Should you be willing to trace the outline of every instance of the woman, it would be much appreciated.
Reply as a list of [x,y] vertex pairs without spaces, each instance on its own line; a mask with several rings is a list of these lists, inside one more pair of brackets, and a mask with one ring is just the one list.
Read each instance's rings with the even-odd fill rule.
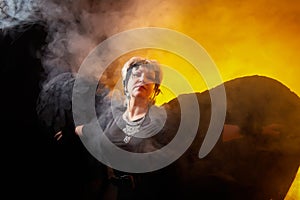
[[[162,110],[155,106],[154,106],[156,97],[160,92],[159,88],[162,80],[162,71],[158,63],[153,60],[149,60],[139,57],[133,57],[126,62],[122,69],[122,76],[124,91],[126,97],[125,104],[125,111],[123,112],[121,108],[110,111],[114,112],[113,117],[103,128],[106,135],[113,142],[130,151],[137,152],[143,152],[143,149],[137,150],[137,144],[141,142],[147,136],[136,138],[133,136],[149,125],[153,126],[160,122],[161,125],[161,120],[157,120],[164,114]],[[75,131],[77,135],[84,136],[85,131],[82,129],[88,129],[88,125],[81,125],[76,127]],[[155,110],[150,117],[149,113],[150,109]],[[119,130],[110,131],[115,128],[119,128]],[[150,133],[150,135],[154,135],[154,133]],[[121,109],[120,113],[117,112]]]
[[[165,137],[163,128],[166,117],[165,111],[154,105],[156,97],[160,92],[159,88],[162,80],[162,71],[159,65],[156,61],[138,57],[133,57],[126,62],[122,69],[122,76],[124,91],[126,97],[124,110],[120,109],[110,110],[112,118],[102,127],[104,133],[112,143],[126,151],[138,153],[144,153],[154,151],[159,149],[170,141],[170,137]],[[158,199],[158,194],[161,188],[160,186],[163,182],[157,184],[157,177],[153,176],[156,172],[148,174],[138,174],[126,173],[108,168],[108,175],[111,182],[118,187],[118,199]],[[101,143],[101,138],[93,132],[94,125],[92,124],[81,125],[76,127],[75,132],[84,140],[91,145],[95,146]]]

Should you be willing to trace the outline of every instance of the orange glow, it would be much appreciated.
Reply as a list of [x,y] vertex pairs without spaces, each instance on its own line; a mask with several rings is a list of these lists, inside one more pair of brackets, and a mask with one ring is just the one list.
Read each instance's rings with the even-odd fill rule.
[[299,96],[300,92],[300,87],[298,75],[300,75],[300,70],[299,65],[300,61],[299,52],[300,39],[298,36],[300,29],[300,1],[259,1],[254,4],[250,1],[220,1],[216,0],[210,1],[197,1],[189,0],[189,3],[182,7],[181,24],[180,30],[198,41],[208,52],[212,56],[220,71],[224,81],[230,80],[238,77],[255,74],[268,76],[277,79],[287,86]]
[[[300,97],[300,87],[298,75],[300,75],[300,67],[298,66],[300,62],[300,38],[298,35],[300,31],[300,1],[295,0],[277,1],[262,0],[254,3],[250,0],[242,1],[232,1],[214,0],[208,1],[188,0],[183,2],[178,0],[170,1],[153,0],[148,2],[142,1],[137,1],[131,6],[127,7],[125,11],[120,11],[122,15],[122,24],[118,18],[118,28],[111,28],[107,29],[108,36],[133,28],[148,27],[157,27],[168,28],[183,33],[197,41],[205,49],[215,62],[224,82],[239,77],[250,75],[264,75],[275,79],[283,83]],[[186,65],[171,55],[163,54],[162,55],[156,54],[158,61],[165,64],[165,63],[182,71],[186,70]],[[192,69],[184,72],[189,74],[189,80],[196,91],[202,91],[207,88],[200,79],[200,87],[198,84],[199,77],[194,75]],[[174,96],[170,95],[169,97],[160,97],[160,104],[169,100]],[[111,15],[107,16],[101,16],[111,21]]]

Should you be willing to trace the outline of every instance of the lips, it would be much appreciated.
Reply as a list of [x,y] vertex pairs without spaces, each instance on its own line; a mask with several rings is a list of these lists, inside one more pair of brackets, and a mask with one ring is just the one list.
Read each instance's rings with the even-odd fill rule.
[[134,86],[134,89],[141,89],[139,88],[143,89],[146,89],[145,85],[138,85]]

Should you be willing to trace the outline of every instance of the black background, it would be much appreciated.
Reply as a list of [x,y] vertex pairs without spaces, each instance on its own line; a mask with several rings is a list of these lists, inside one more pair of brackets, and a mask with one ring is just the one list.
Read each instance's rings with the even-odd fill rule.
[[1,57],[0,61],[1,73],[0,85],[1,97],[1,124],[2,146],[2,185],[4,185],[3,196],[8,195],[11,199],[18,197],[36,199],[57,199],[66,197],[71,198],[78,197],[81,192],[82,179],[86,179],[86,175],[81,177],[80,172],[85,170],[83,162],[79,159],[86,153],[83,149],[78,149],[79,142],[75,139],[69,141],[78,145],[68,144],[61,145],[54,140],[52,132],[46,128],[40,121],[37,115],[36,108],[38,96],[41,90],[41,85],[47,75],[42,65],[41,58],[43,48],[46,43],[47,34],[42,24],[33,24],[25,26],[12,28],[0,32],[0,52]]

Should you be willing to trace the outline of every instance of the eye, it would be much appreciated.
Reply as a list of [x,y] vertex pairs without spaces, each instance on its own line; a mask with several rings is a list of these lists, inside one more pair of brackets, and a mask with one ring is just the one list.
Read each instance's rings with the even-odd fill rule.
[[134,72],[136,73],[132,73],[132,77],[134,78],[138,78],[141,77],[142,73],[140,72]]
[[155,76],[152,75],[154,74],[147,74],[147,76],[146,76],[148,80],[153,81],[155,81]]

